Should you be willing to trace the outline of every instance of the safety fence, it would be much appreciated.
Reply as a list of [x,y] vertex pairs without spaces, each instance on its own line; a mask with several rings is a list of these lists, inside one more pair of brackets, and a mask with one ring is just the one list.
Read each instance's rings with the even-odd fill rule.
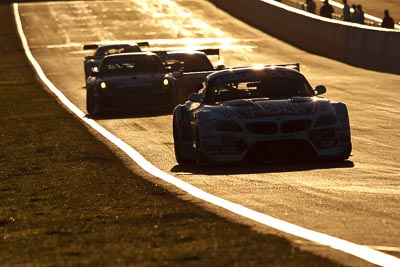
[[208,0],[218,7],[234,16],[255,27],[288,43],[310,52],[337,60],[356,66],[374,70],[400,74],[400,31],[384,29],[365,25],[360,25],[337,20],[324,18],[284,4],[273,0]]
[[[289,6],[306,11],[307,5],[304,1],[288,0],[279,0],[278,2],[282,3]],[[332,2],[335,13],[332,14],[332,18],[336,20],[340,20],[343,21],[343,14],[342,8],[338,7],[337,3],[336,3],[332,1],[330,2],[331,4]],[[367,15],[365,18],[364,25],[379,27],[381,26],[381,19],[374,19],[370,16]],[[322,2],[320,5],[318,1],[316,3],[316,14],[318,14],[319,10],[322,5]],[[344,5],[338,4],[342,7]],[[400,27],[400,25],[395,25],[399,27]],[[352,7],[351,10],[353,10]]]

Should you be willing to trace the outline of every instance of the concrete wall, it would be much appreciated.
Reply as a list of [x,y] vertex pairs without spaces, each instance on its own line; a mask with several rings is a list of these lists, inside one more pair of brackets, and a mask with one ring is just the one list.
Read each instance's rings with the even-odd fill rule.
[[400,74],[400,31],[388,30],[327,19],[293,8],[283,5],[276,1],[270,0],[208,0],[218,7],[234,16],[255,27],[288,43],[310,52],[331,58],[356,66],[374,70]]

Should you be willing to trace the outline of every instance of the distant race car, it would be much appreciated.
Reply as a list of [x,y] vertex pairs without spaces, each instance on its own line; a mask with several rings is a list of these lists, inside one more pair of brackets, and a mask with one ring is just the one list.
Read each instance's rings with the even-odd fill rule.
[[177,99],[180,104],[186,101],[190,93],[196,92],[198,87],[203,81],[207,75],[217,70],[225,69],[225,65],[220,65],[214,66],[208,56],[213,55],[217,55],[219,58],[219,49],[201,49],[203,50],[189,51],[182,50],[174,51],[155,51],[160,57],[164,64],[174,72],[174,75],[177,79]]
[[182,50],[160,51],[152,51],[157,54],[158,54],[161,59],[167,66],[171,67],[172,71],[192,72],[211,71],[215,71],[216,68],[223,68],[224,66],[220,66],[214,67],[209,58],[207,57],[210,55],[219,55],[219,49],[203,49],[201,50]]
[[134,53],[128,53],[116,54],[104,57],[99,66],[98,70],[94,70],[87,82],[87,100],[86,105],[88,114],[98,114],[110,109],[133,109],[139,107],[172,107],[176,104],[175,87],[175,80],[170,70],[166,69],[159,57],[155,54],[150,52],[138,52]]
[[222,70],[213,73],[208,76],[197,93],[191,94],[188,101],[184,104],[176,106],[173,112],[173,132],[175,153],[177,162],[182,164],[194,161],[201,165],[247,161],[252,162],[267,162],[323,158],[342,161],[349,158],[352,148],[348,113],[346,105],[339,102],[333,103],[326,99],[319,96],[327,91],[325,86],[320,85],[313,89],[305,78],[299,71],[299,66],[284,65],[280,66],[248,67]]
[[85,80],[90,76],[94,68],[99,67],[100,63],[104,57],[109,55],[123,53],[137,52],[141,52],[141,46],[149,46],[148,42],[140,42],[138,43],[134,43],[100,44],[94,44],[84,45],[83,48],[85,50],[95,50],[94,54],[89,56],[85,56],[84,64]]

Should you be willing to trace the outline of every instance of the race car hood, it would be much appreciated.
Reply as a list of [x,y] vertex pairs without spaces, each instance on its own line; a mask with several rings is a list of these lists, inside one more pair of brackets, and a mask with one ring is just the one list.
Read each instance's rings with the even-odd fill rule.
[[164,76],[165,78],[165,73],[156,73],[154,74],[146,74],[128,75],[114,76],[104,77],[102,80],[106,82],[110,87],[115,88],[123,88],[135,86],[152,86],[155,84],[159,84],[161,87],[161,81]]
[[274,116],[305,115],[315,114],[320,109],[324,109],[324,107],[328,102],[327,100],[314,97],[295,97],[287,99],[246,99],[226,101],[217,106],[214,107],[218,113],[230,116],[232,113],[238,117],[243,119],[267,117]]

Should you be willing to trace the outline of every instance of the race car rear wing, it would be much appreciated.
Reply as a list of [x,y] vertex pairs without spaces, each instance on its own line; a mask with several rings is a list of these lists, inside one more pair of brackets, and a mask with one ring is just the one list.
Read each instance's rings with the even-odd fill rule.
[[271,65],[267,65],[270,66],[277,66],[284,67],[296,70],[300,72],[300,63],[295,63],[291,64],[287,64]]
[[[220,49],[218,48],[211,48],[207,49],[198,49],[188,50],[189,51],[191,51],[196,52],[196,51],[205,53],[207,55],[217,55],[219,60],[220,54]],[[170,52],[183,52],[187,51],[187,50],[181,49],[175,49],[171,50],[150,51],[162,57],[166,57],[169,51]]]
[[93,50],[98,48],[100,46],[97,44],[86,44],[88,45],[83,45],[83,50]]
[[[112,44],[114,43],[101,43],[99,44],[87,44],[83,45],[83,50],[94,50],[98,48],[99,46]],[[136,44],[141,47],[146,47],[150,46],[148,42],[134,42],[131,44]]]
[[[269,65],[263,65],[263,67],[284,67],[296,70],[300,72],[300,63],[293,63],[291,64],[285,64]],[[239,67],[232,67],[232,69],[246,68],[250,68],[255,66],[241,66]]]
[[208,55],[218,55],[218,57],[220,56],[220,52],[219,48],[214,48],[210,49],[207,49],[197,50],[203,52]]

